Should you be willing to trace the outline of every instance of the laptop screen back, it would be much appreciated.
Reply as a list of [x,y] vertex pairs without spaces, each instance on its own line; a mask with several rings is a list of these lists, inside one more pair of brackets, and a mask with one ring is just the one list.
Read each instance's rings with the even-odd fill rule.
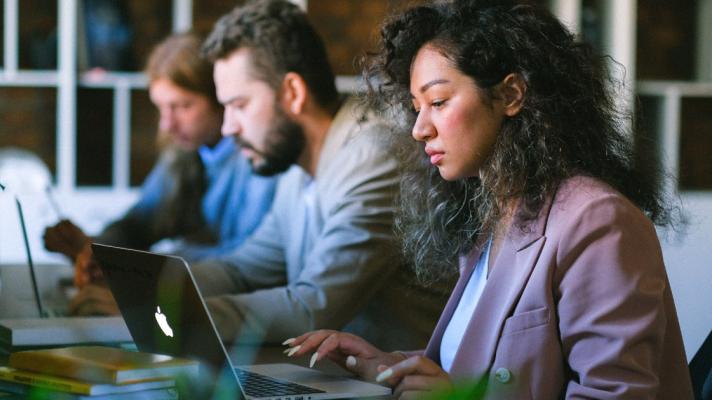
[[132,336],[139,350],[149,352],[198,359],[207,364],[215,371],[220,371],[227,367],[232,369],[223,346],[187,265],[180,257],[167,256],[97,244],[93,244],[92,249]]

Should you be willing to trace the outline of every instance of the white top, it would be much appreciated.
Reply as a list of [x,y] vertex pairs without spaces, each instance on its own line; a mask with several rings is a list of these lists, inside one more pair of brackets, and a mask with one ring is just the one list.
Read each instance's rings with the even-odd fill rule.
[[450,372],[453,361],[461,342],[466,329],[469,323],[486,284],[489,255],[492,241],[490,239],[486,245],[475,266],[471,276],[454,313],[443,335],[440,348],[440,356],[441,366],[445,372]]

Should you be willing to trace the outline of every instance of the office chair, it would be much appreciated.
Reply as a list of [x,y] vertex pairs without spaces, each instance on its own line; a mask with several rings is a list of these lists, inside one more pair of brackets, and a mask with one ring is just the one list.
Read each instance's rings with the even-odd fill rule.
[[712,333],[711,331],[700,348],[690,362],[689,367],[695,399],[700,400],[712,400]]

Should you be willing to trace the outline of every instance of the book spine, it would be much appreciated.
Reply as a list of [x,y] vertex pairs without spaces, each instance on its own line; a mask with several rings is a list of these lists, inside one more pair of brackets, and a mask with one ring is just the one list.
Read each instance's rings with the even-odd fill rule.
[[101,365],[87,361],[82,363],[69,358],[65,358],[53,356],[46,357],[40,354],[31,352],[18,352],[10,355],[8,365],[14,369],[32,371],[50,375],[54,375],[72,379],[87,380],[97,383],[116,383],[116,376],[114,371],[108,370]]
[[61,379],[55,379],[50,376],[29,376],[25,374],[0,369],[0,379],[35,387],[79,394],[83,394],[87,395],[91,394],[91,385],[78,382],[71,382]]

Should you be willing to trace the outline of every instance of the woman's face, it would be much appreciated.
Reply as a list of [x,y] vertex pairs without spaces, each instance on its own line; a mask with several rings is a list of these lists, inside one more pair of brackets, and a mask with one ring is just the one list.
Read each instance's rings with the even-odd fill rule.
[[159,130],[167,134],[175,144],[186,150],[194,150],[203,145],[212,146],[220,140],[221,111],[205,95],[182,88],[168,79],[163,78],[150,82],[149,93],[151,101],[158,109],[160,114],[159,125]]
[[492,151],[505,114],[504,102],[495,98],[487,102],[480,90],[472,79],[455,68],[452,63],[433,47],[426,45],[419,50],[412,64],[410,89],[413,105],[417,113],[417,119],[412,130],[412,136],[417,140],[425,143],[425,151],[428,155],[432,164],[438,167],[441,176],[446,180],[450,181],[478,175],[483,164]]

